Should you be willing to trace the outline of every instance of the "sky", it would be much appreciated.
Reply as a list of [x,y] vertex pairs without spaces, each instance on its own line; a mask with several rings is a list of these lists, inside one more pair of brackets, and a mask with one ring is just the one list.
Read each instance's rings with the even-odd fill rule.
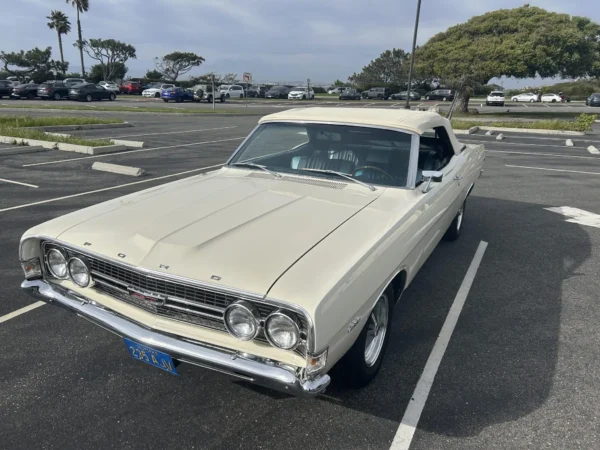
[[[207,72],[232,73],[252,72],[254,82],[278,81],[293,82],[309,79],[314,83],[330,83],[337,79],[345,80],[387,49],[396,48],[411,49],[417,0],[372,0],[368,1],[344,0],[304,0],[294,2],[283,0],[90,0],[90,9],[81,18],[84,38],[111,38],[135,45],[138,59],[127,61],[130,77],[143,76],[147,69],[154,69],[154,58],[175,51],[189,51],[203,56],[207,61],[189,74],[198,75]],[[52,46],[54,57],[59,60],[57,34],[48,28],[46,16],[55,8],[69,15],[73,31],[62,39],[66,58],[70,63],[70,71],[80,71],[79,57],[73,45],[76,39],[76,11],[63,0],[19,0],[10,2],[9,14],[0,14],[0,51],[8,52],[31,48]],[[556,0],[525,1],[509,0],[422,0],[420,23],[417,44],[424,44],[431,36],[473,16],[497,9],[517,7],[527,3],[553,11],[584,16],[600,22],[600,2],[587,0],[572,0],[568,2]],[[499,80],[506,87],[547,84],[557,80],[508,80]],[[86,57],[87,68],[96,62]]]

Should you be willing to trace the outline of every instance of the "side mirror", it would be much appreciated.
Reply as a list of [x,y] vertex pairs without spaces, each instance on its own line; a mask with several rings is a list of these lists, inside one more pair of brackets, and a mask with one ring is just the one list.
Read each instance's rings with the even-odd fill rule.
[[439,171],[423,171],[422,174],[423,178],[427,180],[427,182],[425,186],[422,191],[423,193],[427,193],[431,190],[431,186],[430,186],[432,181],[439,182],[441,182],[443,178],[443,172]]

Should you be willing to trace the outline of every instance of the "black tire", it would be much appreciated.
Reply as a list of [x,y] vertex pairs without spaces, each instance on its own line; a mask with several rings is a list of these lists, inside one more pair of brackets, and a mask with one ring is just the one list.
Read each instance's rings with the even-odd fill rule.
[[230,98],[230,94],[226,94],[225,98],[226,96],[226,98]]
[[377,98],[377,99],[382,100],[383,100],[383,96],[382,95],[378,95]]
[[464,221],[464,216],[466,208],[466,198],[454,219],[443,237],[444,240],[449,241],[453,241],[457,240],[460,236],[462,228],[462,225]]
[[430,100],[430,98],[431,97],[427,96],[426,95],[425,100]]
[[162,100],[166,103],[168,103],[169,100],[168,99],[164,99]]
[[443,97],[442,101],[445,101],[443,102],[447,101],[447,97]]
[[34,94],[30,92],[29,94],[28,92],[27,99],[32,100],[36,97],[35,96]]
[[346,385],[353,388],[358,388],[363,387],[370,383],[376,376],[381,368],[391,333],[391,327],[393,315],[393,308],[395,304],[395,300],[393,288],[390,284],[382,294],[380,299],[385,298],[387,302],[387,325],[382,345],[380,349],[376,360],[372,365],[368,366],[365,356],[365,350],[371,317],[371,313],[366,319],[362,329],[357,339],[353,345],[341,359],[335,368],[339,370],[340,376]]
[[57,101],[61,99],[61,97],[60,93],[56,92],[53,96],[53,98],[56,102]]
[[225,96],[221,96],[220,98],[220,102],[223,103],[225,102],[226,98]]
[[556,99],[552,99],[551,103],[552,101],[552,103],[556,103]]
[[156,98],[160,98],[161,96],[161,94],[157,92],[158,93],[155,93],[154,97]]
[[110,101],[114,101],[116,99],[116,95],[113,93],[114,94],[110,94],[109,99]]
[[183,98],[179,97],[176,98],[176,103],[181,103],[183,102]]
[[91,94],[87,94],[85,98],[87,102],[92,102],[93,100],[93,98]]
[[244,94],[241,94],[239,98],[242,99],[244,98]]
[[486,106],[489,106],[489,102],[486,101]]
[[536,100],[532,99],[531,98],[530,103],[534,103],[535,101]]
[[303,94],[302,100],[306,100],[306,96],[304,95]]
[[210,103],[214,102],[213,101],[213,98],[210,94],[207,98],[207,102]]

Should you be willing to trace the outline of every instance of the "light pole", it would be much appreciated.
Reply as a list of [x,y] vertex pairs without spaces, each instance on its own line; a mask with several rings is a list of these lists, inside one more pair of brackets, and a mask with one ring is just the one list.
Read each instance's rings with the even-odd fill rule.
[[412,48],[411,59],[408,78],[407,97],[406,102],[405,109],[410,109],[410,99],[412,79],[414,63],[416,43],[418,31],[419,18],[420,14],[421,0],[418,0],[417,5],[416,19],[415,21],[413,41]]

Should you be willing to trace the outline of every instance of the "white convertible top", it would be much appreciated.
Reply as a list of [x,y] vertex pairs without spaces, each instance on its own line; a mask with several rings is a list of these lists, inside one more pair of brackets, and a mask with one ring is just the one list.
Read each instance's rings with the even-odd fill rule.
[[268,115],[260,119],[259,124],[270,122],[294,121],[320,122],[359,125],[378,126],[412,132],[421,135],[427,130],[441,126],[445,127],[456,153],[460,152],[462,146],[455,137],[449,121],[437,113],[397,109],[357,108],[313,107],[292,109]]

